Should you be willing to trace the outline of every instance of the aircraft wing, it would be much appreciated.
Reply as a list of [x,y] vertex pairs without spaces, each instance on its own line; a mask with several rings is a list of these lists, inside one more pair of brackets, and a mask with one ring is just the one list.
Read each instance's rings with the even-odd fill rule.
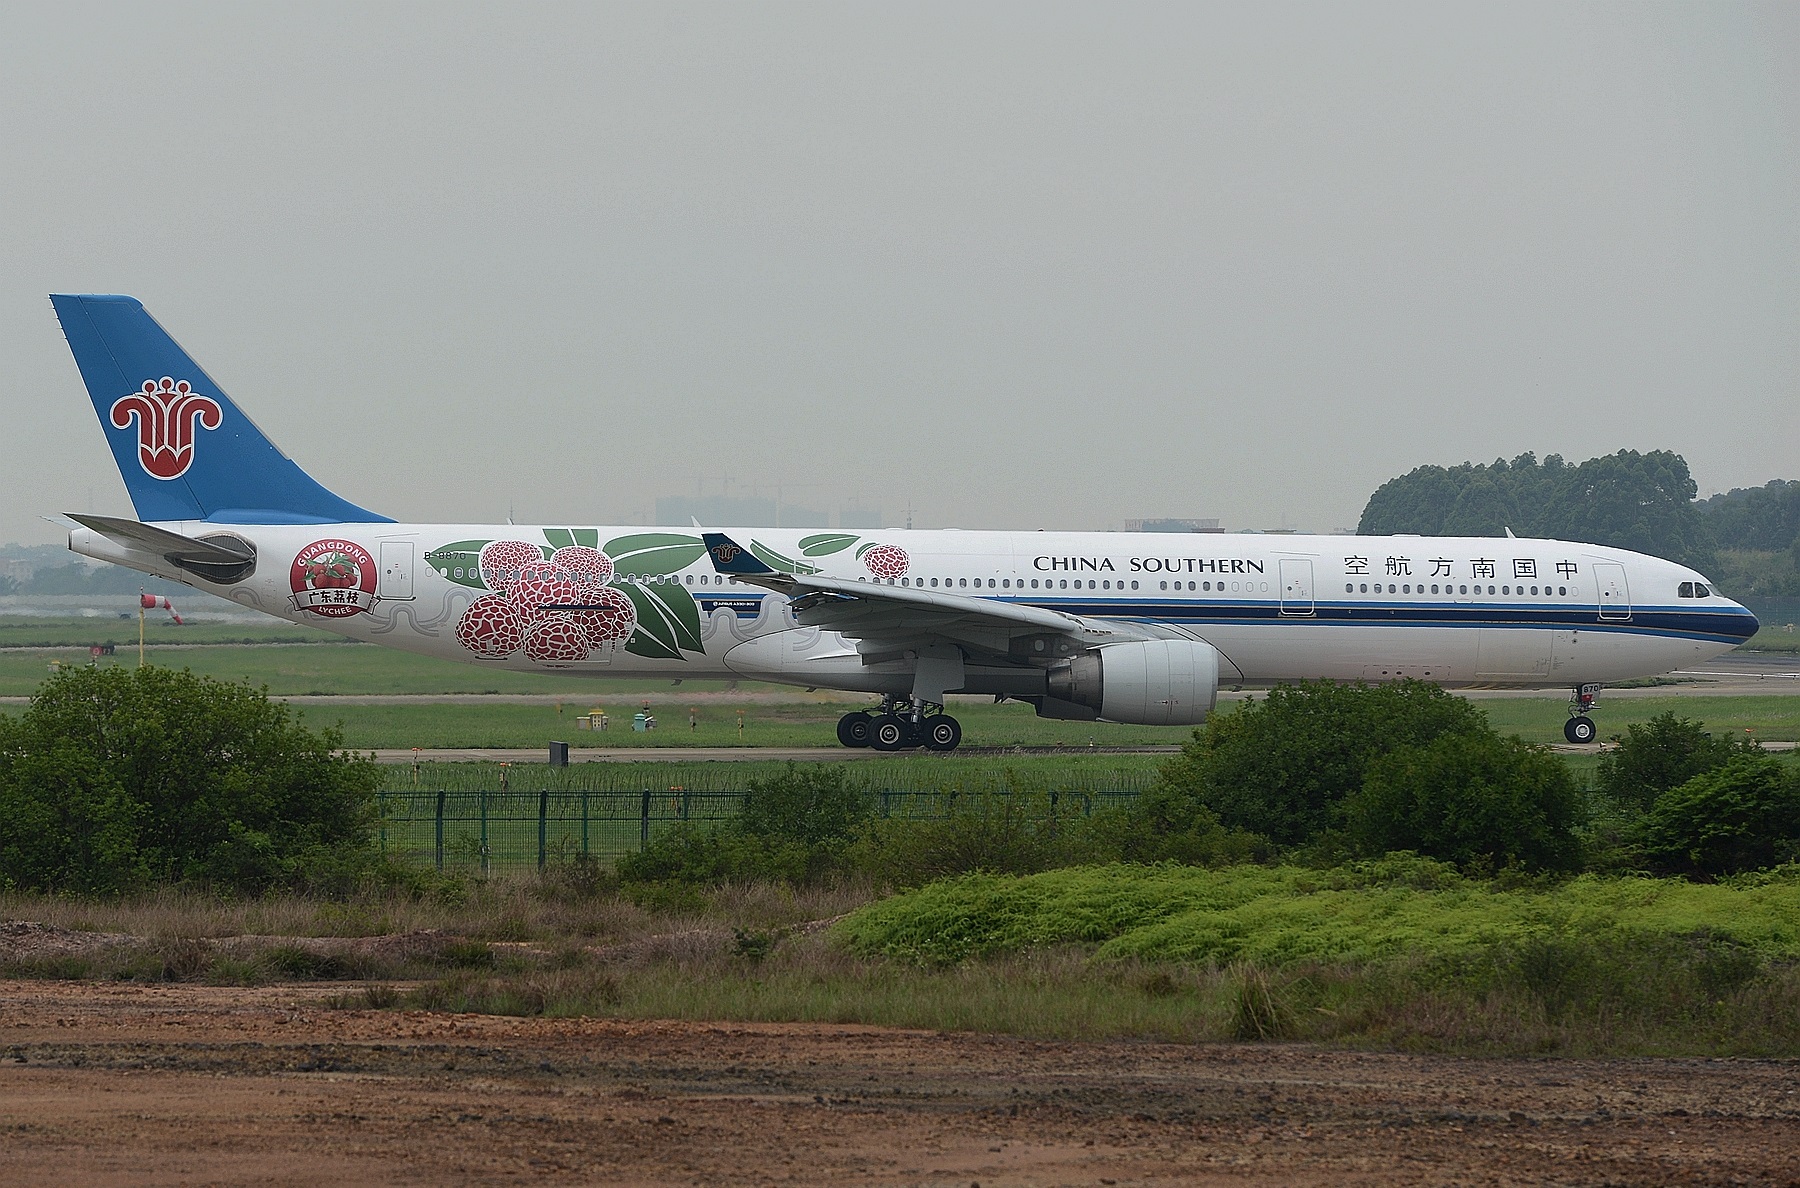
[[1101,644],[1152,637],[1127,623],[1095,619],[998,599],[814,575],[785,574],[771,569],[721,533],[704,533],[704,538],[717,572],[788,596],[799,623],[837,632],[858,641],[858,649],[872,660],[939,639],[1015,661],[1058,655]]

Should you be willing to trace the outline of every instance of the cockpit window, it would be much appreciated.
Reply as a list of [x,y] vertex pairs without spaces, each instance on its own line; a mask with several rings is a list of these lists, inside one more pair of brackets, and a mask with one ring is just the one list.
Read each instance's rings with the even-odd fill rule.
[[1690,582],[1684,582],[1680,584],[1678,591],[1678,596],[1682,598],[1691,598],[1695,597],[1694,588],[1694,583]]
[[1710,596],[1709,588],[1705,584],[1695,583],[1694,588],[1694,596],[1698,598],[1705,598]]

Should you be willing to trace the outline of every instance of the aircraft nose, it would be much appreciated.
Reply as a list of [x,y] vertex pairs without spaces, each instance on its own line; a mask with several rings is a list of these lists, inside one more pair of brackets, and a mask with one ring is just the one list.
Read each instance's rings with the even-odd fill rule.
[[1733,603],[1736,610],[1729,632],[1743,640],[1747,640],[1755,635],[1760,628],[1760,623],[1755,614],[1740,604]]

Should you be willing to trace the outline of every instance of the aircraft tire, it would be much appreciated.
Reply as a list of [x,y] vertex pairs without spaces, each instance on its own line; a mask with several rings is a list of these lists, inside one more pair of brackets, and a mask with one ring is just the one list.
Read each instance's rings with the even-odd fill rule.
[[848,748],[865,748],[871,746],[871,716],[863,712],[854,712],[842,716],[837,725],[837,736],[840,743]]
[[930,750],[947,752],[953,750],[960,742],[962,734],[960,726],[956,719],[947,715],[938,715],[925,720],[923,731],[925,747]]
[[1584,744],[1593,742],[1597,735],[1597,727],[1591,718],[1583,715],[1569,718],[1565,725],[1565,737],[1568,742],[1576,744]]
[[889,752],[906,749],[914,745],[910,723],[893,714],[882,714],[871,719],[869,730],[869,746],[875,750]]

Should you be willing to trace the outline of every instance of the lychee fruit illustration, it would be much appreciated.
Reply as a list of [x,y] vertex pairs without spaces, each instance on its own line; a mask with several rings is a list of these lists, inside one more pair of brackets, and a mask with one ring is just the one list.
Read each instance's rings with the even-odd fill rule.
[[456,638],[466,649],[484,658],[505,659],[518,650],[524,639],[524,625],[515,607],[505,595],[487,594],[475,600],[459,619],[455,629]]
[[527,564],[544,562],[543,549],[522,541],[503,540],[490,542],[481,548],[478,558],[478,567],[482,581],[493,591],[508,592],[516,582],[520,572]]
[[636,611],[631,599],[621,591],[609,587],[603,589],[582,609],[567,612],[567,617],[581,626],[591,651],[607,650],[628,639],[636,626]]
[[530,627],[525,640],[525,653],[529,659],[539,662],[574,662],[586,659],[589,651],[587,638],[580,624],[574,621],[572,614],[557,614],[543,619]]
[[894,545],[882,544],[870,548],[862,554],[862,561],[871,574],[880,578],[897,578],[906,574],[909,567],[909,558],[904,550]]
[[551,562],[540,560],[524,565],[518,572],[518,577],[510,592],[510,597],[523,622],[529,626],[550,612],[545,608],[562,607],[583,603],[590,597],[597,597],[599,588],[577,580]]
[[579,582],[599,587],[605,586],[612,581],[615,574],[613,562],[606,554],[597,549],[585,546],[568,546],[555,550],[550,559],[550,563]]

